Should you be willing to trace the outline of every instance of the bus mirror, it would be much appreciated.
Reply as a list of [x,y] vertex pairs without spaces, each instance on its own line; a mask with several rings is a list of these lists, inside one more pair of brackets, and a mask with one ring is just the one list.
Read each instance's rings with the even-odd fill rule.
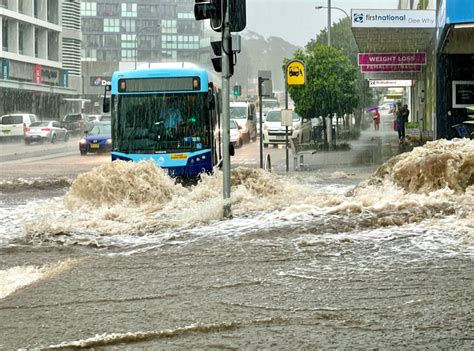
[[208,108],[211,110],[215,109],[215,99],[214,95],[210,93],[209,95],[208,104]]
[[109,113],[110,111],[110,97],[104,97],[103,104],[103,112],[105,113]]
[[229,154],[230,156],[234,156],[235,154],[235,149],[233,144],[231,143],[229,143]]

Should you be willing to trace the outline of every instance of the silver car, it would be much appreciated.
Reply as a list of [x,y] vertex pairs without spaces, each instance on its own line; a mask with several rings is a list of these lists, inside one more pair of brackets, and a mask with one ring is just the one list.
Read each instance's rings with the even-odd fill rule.
[[25,144],[29,144],[32,142],[42,142],[46,141],[49,142],[54,143],[59,140],[64,140],[66,143],[69,139],[69,135],[68,130],[61,126],[60,122],[56,121],[42,121],[38,122],[35,122],[30,125],[29,128],[26,128],[24,138]]

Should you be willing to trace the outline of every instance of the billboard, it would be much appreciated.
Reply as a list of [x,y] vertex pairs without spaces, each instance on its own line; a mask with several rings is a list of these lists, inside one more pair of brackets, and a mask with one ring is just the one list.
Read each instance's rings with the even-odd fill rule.
[[405,53],[358,53],[358,64],[361,65],[426,65],[426,53],[422,52],[407,52]]
[[436,11],[432,10],[412,10],[366,9],[352,9],[351,12],[352,27],[355,28],[435,28],[436,24]]

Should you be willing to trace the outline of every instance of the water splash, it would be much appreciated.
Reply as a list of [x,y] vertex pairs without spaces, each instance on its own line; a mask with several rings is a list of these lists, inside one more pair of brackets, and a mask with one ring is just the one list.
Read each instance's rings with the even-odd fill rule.
[[168,238],[176,231],[196,233],[196,229],[239,232],[243,227],[267,230],[284,225],[299,223],[314,223],[313,226],[325,227],[328,217],[336,231],[349,231],[419,222],[430,218],[433,223],[440,220],[440,225],[455,226],[469,238],[473,237],[473,225],[470,216],[474,210],[474,140],[439,140],[393,158],[379,168],[370,179],[349,191],[341,185],[333,184],[320,187],[313,182],[295,181],[300,175],[293,178],[266,172],[260,169],[236,168],[231,171],[231,198],[234,221],[247,221],[231,228],[223,223],[222,172],[203,176],[198,184],[187,188],[177,184],[151,162],[132,163],[114,162],[97,168],[78,177],[72,185],[63,202],[53,201],[44,202],[35,208],[38,220],[25,225],[27,240],[34,242],[57,240],[67,244],[76,243],[98,245],[99,238],[114,235],[138,236],[153,235]]
[[54,264],[51,264],[40,267],[28,265],[29,266],[17,266],[4,270],[0,270],[0,300],[10,295],[21,288],[23,288],[37,281],[44,279],[51,278],[71,268],[80,262],[82,260],[76,259],[70,259],[65,261]]

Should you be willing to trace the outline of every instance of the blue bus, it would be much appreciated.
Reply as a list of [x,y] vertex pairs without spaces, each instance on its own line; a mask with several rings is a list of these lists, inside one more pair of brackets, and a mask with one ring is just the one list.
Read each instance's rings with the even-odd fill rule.
[[193,66],[191,67],[164,67],[115,72],[112,77],[111,85],[105,88],[112,93],[110,99],[104,95],[104,111],[111,110],[112,120],[112,160],[139,161],[152,159],[161,167],[167,170],[169,175],[183,178],[194,177],[203,172],[212,172],[214,166],[220,163],[222,156],[220,134],[214,131],[220,130],[219,87],[216,82],[211,82],[210,75],[206,70]]

